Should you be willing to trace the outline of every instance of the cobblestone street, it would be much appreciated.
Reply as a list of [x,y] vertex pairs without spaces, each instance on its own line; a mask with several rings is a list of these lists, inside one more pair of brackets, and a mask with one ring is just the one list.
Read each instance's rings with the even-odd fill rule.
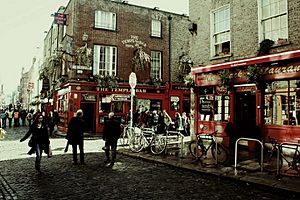
[[[104,166],[104,154],[101,150],[101,140],[85,141],[85,149],[95,149],[95,152],[86,153],[86,165],[81,165],[75,166],[71,164],[71,155],[70,149],[68,154],[60,154],[55,152],[62,152],[62,148],[59,147],[59,140],[63,148],[65,140],[63,139],[50,139],[54,147],[54,156],[51,158],[43,157],[41,169],[43,173],[39,174],[34,170],[34,157],[25,156],[26,158],[3,160],[0,162],[1,170],[1,191],[2,199],[297,199],[287,194],[280,194],[273,191],[266,191],[241,182],[235,182],[225,179],[184,170],[128,157],[122,155],[118,155],[116,164],[111,168]],[[27,152],[27,143],[19,143],[17,140],[15,145],[10,145],[10,137],[3,141],[0,141],[1,147],[18,149],[17,146],[24,150],[23,155]],[[16,139],[24,133],[15,133]],[[13,134],[9,130],[7,134]],[[8,147],[4,144],[9,144]]]

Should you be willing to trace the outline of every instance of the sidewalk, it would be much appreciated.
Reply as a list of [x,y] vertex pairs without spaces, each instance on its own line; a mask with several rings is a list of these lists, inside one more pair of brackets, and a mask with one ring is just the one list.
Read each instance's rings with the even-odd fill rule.
[[254,163],[254,161],[249,160],[245,166],[235,169],[234,166],[225,167],[223,166],[216,166],[213,160],[206,159],[202,162],[208,163],[205,166],[201,165],[200,161],[195,161],[195,159],[188,156],[181,158],[175,155],[160,155],[156,156],[150,153],[145,151],[138,153],[134,153],[129,150],[128,147],[118,147],[118,153],[128,156],[165,164],[167,165],[194,171],[200,173],[210,174],[217,177],[229,178],[235,181],[241,181],[245,182],[259,186],[266,187],[274,190],[282,190],[282,192],[290,192],[295,193],[296,196],[300,195],[300,176],[295,174],[291,175],[286,174],[282,175],[278,178],[275,173],[263,172],[260,171],[259,163]]

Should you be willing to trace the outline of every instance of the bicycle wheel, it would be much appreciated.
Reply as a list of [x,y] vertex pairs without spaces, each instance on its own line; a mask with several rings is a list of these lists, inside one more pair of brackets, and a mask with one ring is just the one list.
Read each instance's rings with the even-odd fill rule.
[[203,156],[204,152],[202,148],[196,144],[196,141],[191,141],[189,144],[189,150],[192,156],[196,158],[201,158]]
[[143,135],[138,133],[135,133],[129,140],[129,147],[132,152],[136,152],[136,153],[141,151],[142,150],[144,145],[143,140]]
[[[223,145],[218,143],[217,146],[217,158],[218,164],[224,164],[228,159],[228,153],[224,146]],[[216,146],[214,143],[213,146],[211,148],[212,155],[213,159],[217,160],[216,159]]]
[[[277,152],[273,151],[275,152],[269,152],[269,154],[265,156],[264,157],[264,169],[267,171],[272,172],[276,172],[277,170]],[[279,158],[279,169],[281,169],[283,165],[283,160],[281,156]]]
[[121,146],[125,146],[126,142],[125,140],[126,138],[126,132],[127,128],[124,128],[124,129],[121,134],[119,139],[118,140],[118,144]]
[[161,154],[165,151],[167,144],[166,136],[160,134],[158,135],[154,135],[154,137],[150,145],[150,149],[153,154],[157,155]]

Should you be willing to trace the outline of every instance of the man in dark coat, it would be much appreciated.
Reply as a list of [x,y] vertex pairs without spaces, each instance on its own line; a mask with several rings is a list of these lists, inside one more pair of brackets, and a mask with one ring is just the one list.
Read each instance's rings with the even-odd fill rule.
[[[103,135],[103,139],[105,142],[105,147],[103,148],[105,151],[106,157],[105,164],[107,164],[109,166],[113,166],[116,158],[117,142],[120,136],[121,132],[121,128],[120,123],[119,121],[115,119],[114,114],[113,112],[110,112],[108,116],[108,121],[107,119],[104,125]],[[111,151],[111,160],[110,157],[110,149]]]
[[85,130],[85,123],[83,119],[82,120],[83,115],[83,111],[80,109],[76,112],[76,116],[72,117],[69,123],[68,128],[67,136],[68,144],[70,144],[72,145],[73,157],[73,164],[77,165],[77,145],[79,146],[80,154],[80,164],[84,164],[84,150],[83,134]]

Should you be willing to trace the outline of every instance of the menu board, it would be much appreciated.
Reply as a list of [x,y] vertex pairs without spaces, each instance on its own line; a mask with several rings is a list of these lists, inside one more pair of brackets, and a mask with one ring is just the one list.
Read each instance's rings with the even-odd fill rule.
[[200,113],[203,114],[211,114],[213,110],[213,100],[201,99],[200,100]]

